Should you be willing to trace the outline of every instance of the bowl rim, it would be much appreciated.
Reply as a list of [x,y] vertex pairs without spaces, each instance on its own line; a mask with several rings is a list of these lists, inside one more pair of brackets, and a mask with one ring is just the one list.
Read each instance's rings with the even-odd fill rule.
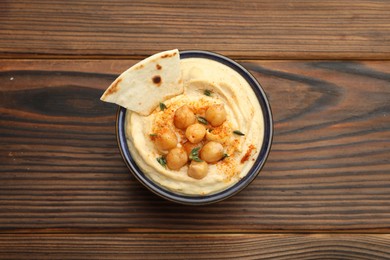
[[116,120],[116,131],[118,146],[122,157],[130,171],[142,185],[154,193],[159,196],[170,201],[182,204],[191,205],[204,205],[218,202],[234,196],[245,188],[258,176],[268,157],[272,145],[273,135],[273,124],[271,108],[267,97],[261,85],[251,73],[241,65],[235,61],[220,54],[213,52],[201,50],[186,50],[180,52],[180,59],[193,58],[204,58],[213,60],[221,63],[231,68],[241,75],[248,83],[254,91],[263,112],[264,128],[264,137],[262,146],[258,156],[253,165],[246,175],[236,183],[229,187],[219,192],[208,195],[194,196],[176,193],[169,190],[161,186],[149,179],[137,165],[131,155],[127,143],[125,131],[125,124],[126,108],[119,106],[117,111]]

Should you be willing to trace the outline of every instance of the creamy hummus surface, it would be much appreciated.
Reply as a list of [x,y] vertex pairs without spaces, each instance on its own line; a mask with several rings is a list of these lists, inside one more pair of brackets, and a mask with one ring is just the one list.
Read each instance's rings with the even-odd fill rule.
[[[232,69],[216,61],[200,58],[187,58],[180,61],[184,89],[184,93],[174,97],[164,102],[164,107],[158,107],[148,116],[142,116],[127,109],[126,118],[126,134],[128,146],[132,156],[139,167],[152,181],[165,188],[174,192],[187,195],[207,195],[221,191],[233,185],[246,175],[253,165],[262,145],[264,133],[263,115],[258,101],[253,91],[245,79]],[[187,105],[193,110],[197,117],[204,118],[207,108],[216,104],[223,104],[226,111],[226,120],[222,125],[214,127],[209,124],[205,124],[207,131],[203,143],[214,141],[222,144],[225,156],[217,162],[208,165],[207,175],[201,179],[192,178],[187,174],[188,164],[177,170],[171,170],[157,160],[168,153],[157,149],[153,139],[164,129],[170,128],[178,138],[177,147],[181,147],[188,141],[184,130],[176,128],[173,122],[175,111],[183,105]]]

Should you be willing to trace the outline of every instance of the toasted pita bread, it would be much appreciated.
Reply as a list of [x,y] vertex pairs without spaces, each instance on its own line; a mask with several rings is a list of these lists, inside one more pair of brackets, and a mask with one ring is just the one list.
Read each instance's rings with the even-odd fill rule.
[[100,99],[103,101],[114,103],[145,116],[149,115],[160,103],[172,97],[180,94],[184,92],[181,76],[179,51],[176,49],[158,53],[143,60],[133,66],[121,74],[109,87],[104,93]]

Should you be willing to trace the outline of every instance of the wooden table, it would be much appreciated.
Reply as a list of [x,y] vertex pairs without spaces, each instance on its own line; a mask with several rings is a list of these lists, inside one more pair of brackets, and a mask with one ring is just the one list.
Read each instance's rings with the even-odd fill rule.
[[[9,259],[123,258],[178,259],[272,259],[390,259],[390,5],[388,1],[375,0],[319,1],[300,0],[224,1],[48,1],[3,1],[0,7],[0,258]],[[270,156],[262,172],[249,187],[234,197],[214,205],[195,207],[174,204],[157,197],[141,185],[129,172],[118,151],[115,130],[116,106],[99,101],[99,97],[117,75],[141,59],[157,52],[173,48],[213,50],[237,60],[253,73],[267,93],[273,111],[275,134]]]

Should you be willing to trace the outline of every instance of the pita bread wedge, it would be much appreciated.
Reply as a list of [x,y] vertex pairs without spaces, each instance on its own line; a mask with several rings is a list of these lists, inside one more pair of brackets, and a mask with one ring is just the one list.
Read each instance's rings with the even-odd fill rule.
[[181,76],[179,51],[176,49],[155,54],[143,60],[131,67],[120,75],[109,87],[104,93],[100,99],[103,101],[114,103],[145,116],[150,115],[155,108],[162,102],[172,97],[180,94],[184,92]]

